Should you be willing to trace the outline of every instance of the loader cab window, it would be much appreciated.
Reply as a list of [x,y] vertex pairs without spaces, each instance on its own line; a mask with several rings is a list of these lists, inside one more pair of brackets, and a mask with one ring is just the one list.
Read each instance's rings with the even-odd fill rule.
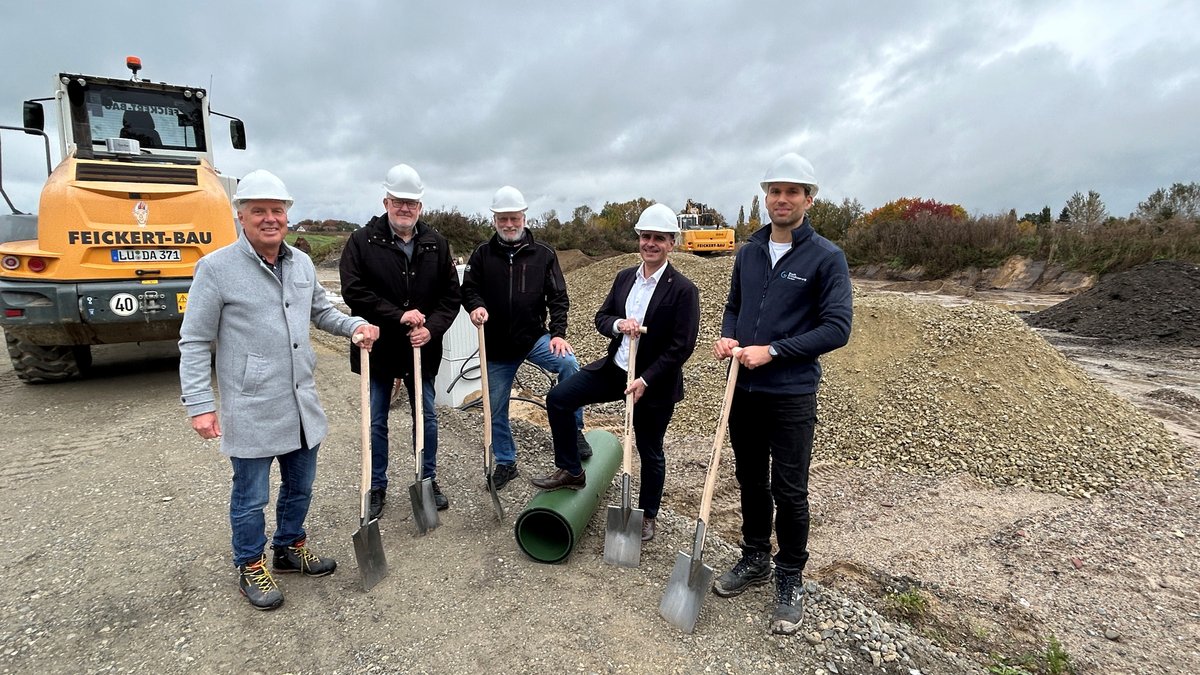
[[126,138],[137,140],[143,149],[153,149],[201,152],[206,151],[201,102],[194,97],[185,97],[182,91],[151,91],[116,85],[90,86],[84,95],[93,146],[103,148],[107,138]]

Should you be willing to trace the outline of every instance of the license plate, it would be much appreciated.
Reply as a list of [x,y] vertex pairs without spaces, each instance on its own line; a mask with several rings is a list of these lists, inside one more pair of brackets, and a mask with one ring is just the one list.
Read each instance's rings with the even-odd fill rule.
[[112,262],[181,262],[181,254],[180,249],[112,249],[111,254]]

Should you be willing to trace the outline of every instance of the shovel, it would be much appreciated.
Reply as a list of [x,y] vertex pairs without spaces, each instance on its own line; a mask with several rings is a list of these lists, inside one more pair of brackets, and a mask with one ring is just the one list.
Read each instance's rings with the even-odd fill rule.
[[[355,553],[364,591],[368,591],[387,575],[388,569],[377,519],[370,519],[369,514],[369,488],[371,480],[370,421],[369,413],[370,391],[369,383],[370,373],[369,351],[361,347],[361,435],[360,526],[352,535]],[[355,341],[361,341],[360,333]]]
[[707,472],[691,555],[679,552],[665,592],[660,603],[660,614],[672,625],[689,634],[693,632],[704,599],[709,593],[714,575],[713,568],[703,563],[702,558],[707,525],[717,478],[721,452],[729,417],[730,406],[738,371],[739,363],[735,355],[731,363],[718,427]]
[[505,515],[494,481],[494,459],[492,449],[492,435],[490,401],[484,328],[481,324],[478,328],[479,358],[479,365],[481,376],[481,399],[483,411],[484,455],[485,480],[490,494],[494,511],[498,520],[504,521]]
[[420,534],[424,534],[440,525],[437,509],[432,487],[432,478],[422,478],[424,451],[423,410],[423,384],[421,364],[421,347],[413,347],[414,367],[413,365],[414,442],[415,482],[409,486],[410,499],[412,503],[415,523]]
[[[641,532],[644,520],[644,511],[640,509],[633,509],[631,502],[631,480],[630,469],[632,449],[632,424],[634,404],[632,394],[627,394],[625,402],[625,421],[623,443],[623,457],[621,481],[621,506],[609,506],[607,510],[607,522],[603,560],[607,563],[627,567],[636,567],[640,564],[641,542]],[[635,378],[635,359],[640,338],[632,338],[630,342],[626,382],[628,389]],[[645,333],[646,329],[642,327],[640,332]]]

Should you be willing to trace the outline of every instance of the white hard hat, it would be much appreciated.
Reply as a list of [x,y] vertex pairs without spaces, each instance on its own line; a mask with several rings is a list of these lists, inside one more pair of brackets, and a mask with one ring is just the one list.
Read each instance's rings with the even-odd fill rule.
[[288,209],[293,203],[293,199],[282,181],[275,175],[262,169],[249,172],[239,182],[233,201],[235,207],[246,201],[262,199],[283,201]]
[[818,186],[812,165],[808,160],[795,153],[787,153],[775,161],[767,171],[760,184],[762,190],[766,192],[770,183],[777,182],[792,183],[810,186],[810,195],[815,198],[818,191]]
[[643,232],[660,232],[674,234],[678,234],[680,230],[675,212],[669,207],[663,204],[654,204],[645,209],[641,214],[634,228],[639,234]]
[[405,164],[398,164],[389,169],[383,186],[389,195],[398,199],[420,200],[423,195],[423,185],[419,176],[413,168]]
[[521,192],[514,187],[510,186],[504,186],[497,191],[493,198],[491,209],[493,213],[522,212],[528,208]]

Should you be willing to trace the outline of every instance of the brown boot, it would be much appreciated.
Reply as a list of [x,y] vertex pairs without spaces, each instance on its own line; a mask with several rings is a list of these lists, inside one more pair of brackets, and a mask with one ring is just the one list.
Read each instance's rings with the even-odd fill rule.
[[537,488],[548,491],[563,488],[573,489],[577,490],[586,486],[586,474],[582,472],[578,475],[574,476],[564,469],[559,468],[551,474],[543,478],[532,479],[531,482]]
[[655,518],[644,518],[641,533],[641,542],[648,542],[654,539],[656,532],[656,523]]

